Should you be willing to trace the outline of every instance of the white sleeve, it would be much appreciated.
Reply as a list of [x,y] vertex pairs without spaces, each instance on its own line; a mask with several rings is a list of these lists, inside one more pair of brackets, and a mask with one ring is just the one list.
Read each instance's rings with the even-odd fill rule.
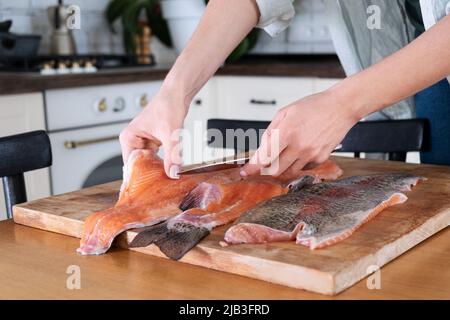
[[293,3],[292,5],[293,0],[256,0],[260,13],[260,19],[256,27],[262,28],[272,37],[276,35],[281,32],[288,27],[291,21],[295,14]]

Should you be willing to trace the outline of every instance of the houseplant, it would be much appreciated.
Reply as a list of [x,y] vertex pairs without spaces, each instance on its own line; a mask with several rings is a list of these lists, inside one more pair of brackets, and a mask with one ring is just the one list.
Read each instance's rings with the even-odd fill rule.
[[[114,28],[114,24],[117,20],[121,21],[123,28],[123,37],[125,49],[128,54],[135,54],[135,36],[142,33],[142,24],[141,17],[145,15],[146,22],[150,27],[154,35],[164,44],[169,47],[173,47],[173,40],[167,22],[163,17],[161,10],[161,2],[170,0],[111,0],[108,4],[105,13],[106,18],[113,32],[117,32]],[[230,62],[237,60],[248,52],[256,45],[257,39],[257,31],[255,28],[235,49],[226,60]],[[178,30],[171,30],[175,33]],[[205,0],[205,4],[209,1]]]

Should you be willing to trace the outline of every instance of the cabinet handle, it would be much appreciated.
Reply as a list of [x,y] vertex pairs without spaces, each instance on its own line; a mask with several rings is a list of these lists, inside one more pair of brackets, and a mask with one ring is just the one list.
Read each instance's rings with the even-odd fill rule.
[[251,104],[262,105],[276,105],[276,100],[265,100],[251,99],[250,102]]
[[75,149],[78,147],[83,146],[100,143],[109,141],[118,140],[119,137],[116,135],[112,136],[110,136],[93,139],[75,141],[75,140],[70,141],[70,140],[64,141],[64,145],[66,149]]

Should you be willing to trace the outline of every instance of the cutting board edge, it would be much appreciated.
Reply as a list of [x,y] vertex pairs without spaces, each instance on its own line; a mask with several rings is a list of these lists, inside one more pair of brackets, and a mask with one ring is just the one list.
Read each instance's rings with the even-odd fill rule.
[[[367,270],[368,266],[376,266],[380,269],[417,245],[446,228],[450,225],[450,208],[428,220],[417,228],[407,233],[381,248],[374,254],[363,257],[344,270],[335,274],[335,291],[334,295],[338,294],[354,285],[354,284],[371,275]],[[359,271],[357,275],[354,274],[355,267],[357,267]],[[353,278],[348,275],[353,272]],[[433,225],[434,229],[429,226]],[[408,241],[412,239],[414,241]],[[362,269],[364,265],[365,269]]]
[[[18,205],[13,206],[13,218],[14,222],[18,224],[43,230],[53,232],[70,236],[78,238],[81,238],[82,229],[84,222],[82,221],[46,213],[28,208],[24,206]],[[45,224],[43,220],[50,221],[54,221],[56,224]],[[61,219],[66,222],[64,224],[59,221]]]
[[[234,252],[228,252],[214,247],[204,246],[200,243],[197,247],[188,252],[179,262],[215,270],[271,283],[309,291],[327,295],[334,295],[335,287],[335,281],[333,273],[318,270],[305,267],[298,265],[292,265],[278,261],[259,258],[252,256],[247,256]],[[116,243],[119,247],[137,252],[162,258],[168,259],[156,246],[152,245],[141,248],[130,248],[129,244],[134,237],[133,232],[128,232],[119,236]],[[270,273],[276,275],[269,278],[261,271],[267,271],[267,267],[274,271],[279,270],[284,270],[282,275],[276,272]],[[254,267],[255,263],[259,264],[264,263],[267,265],[265,269],[259,269],[257,273]],[[304,277],[298,278],[298,273],[304,273]],[[314,281],[309,281],[314,275],[315,277]],[[233,265],[233,269],[229,268]],[[286,270],[290,270],[289,274]]]

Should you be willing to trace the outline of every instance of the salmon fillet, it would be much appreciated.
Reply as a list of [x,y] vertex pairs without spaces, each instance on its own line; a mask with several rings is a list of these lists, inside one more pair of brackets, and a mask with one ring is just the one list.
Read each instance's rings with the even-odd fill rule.
[[252,243],[261,243],[294,240],[299,244],[307,246],[311,249],[323,248],[344,240],[351,235],[360,227],[388,207],[405,202],[408,198],[403,192],[409,191],[423,178],[407,173],[390,173],[351,177],[345,179],[308,186],[290,193],[273,198],[260,204],[246,212],[225,234],[224,238],[227,244]]
[[[127,163],[124,167],[124,177],[118,200],[114,207],[94,213],[87,218],[84,224],[82,238],[77,252],[84,255],[98,255],[107,251],[117,235],[128,229],[152,226],[163,221],[168,222],[146,230],[146,233],[140,234],[131,245],[138,246],[153,243],[154,235],[170,230],[179,230],[178,226],[183,225],[183,228],[195,226],[189,234],[189,240],[183,244],[183,251],[190,249],[214,227],[234,221],[242,213],[263,200],[285,193],[291,188],[305,183],[309,179],[316,182],[325,179],[335,179],[342,174],[342,170],[333,162],[329,161],[314,169],[300,172],[299,179],[288,185],[284,179],[276,179],[264,176],[242,179],[239,174],[239,168],[211,172],[183,175],[177,180],[169,179],[165,174],[162,160],[149,150],[135,150],[131,154]],[[178,237],[170,237],[166,234],[165,238],[173,239]]]
[[114,238],[123,231],[133,228],[145,227],[165,220],[181,212],[179,205],[188,192],[201,182],[211,180],[231,181],[240,179],[239,173],[234,170],[225,170],[219,173],[201,173],[194,175],[186,175],[177,180],[169,179],[164,172],[162,160],[149,150],[135,150],[131,154],[127,163],[124,167],[124,177],[118,200],[114,207],[94,213],[88,217],[84,223],[81,242],[77,252],[84,255],[93,255],[101,254],[107,251],[111,245]]
[[167,257],[177,260],[181,258],[201,240],[210,233],[213,228],[230,223],[239,218],[241,214],[263,201],[286,193],[290,190],[294,190],[309,184],[317,183],[325,179],[336,179],[342,174],[342,170],[333,161],[328,161],[315,169],[298,172],[298,178],[287,184],[283,180],[265,176],[257,176],[235,181],[222,181],[202,182],[187,195],[181,203],[180,207],[184,212],[168,220],[164,223],[148,228],[137,235],[130,244],[131,247],[144,247],[155,243]]

